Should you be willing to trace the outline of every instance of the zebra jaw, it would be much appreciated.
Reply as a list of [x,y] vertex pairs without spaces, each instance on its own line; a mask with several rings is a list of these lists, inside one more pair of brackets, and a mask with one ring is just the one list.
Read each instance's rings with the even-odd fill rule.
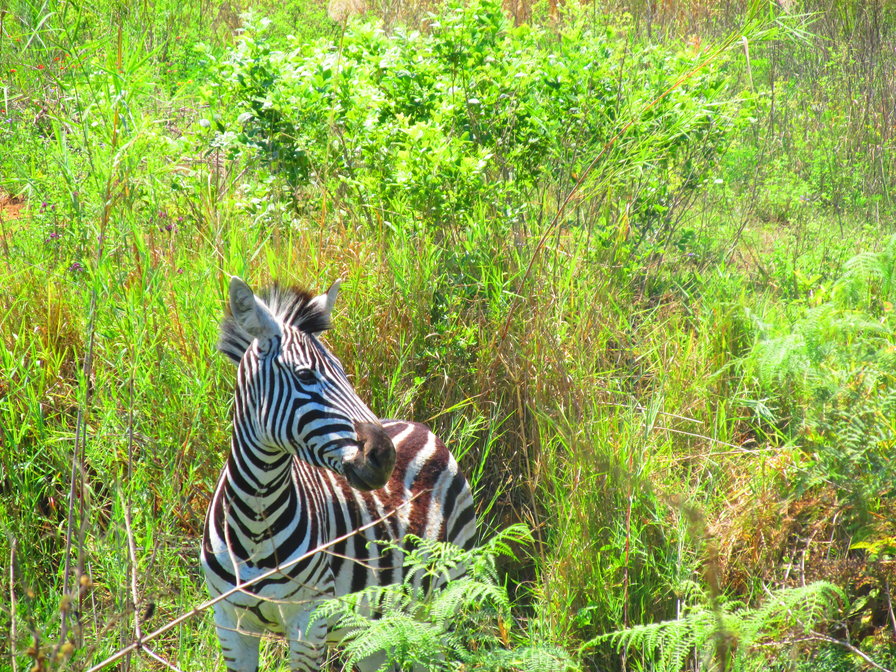
[[396,456],[395,448],[390,438],[380,424],[364,422],[355,422],[355,428],[359,444],[361,449],[356,457],[343,463],[345,477],[351,486],[362,491],[368,491],[383,487],[388,481],[395,466]]

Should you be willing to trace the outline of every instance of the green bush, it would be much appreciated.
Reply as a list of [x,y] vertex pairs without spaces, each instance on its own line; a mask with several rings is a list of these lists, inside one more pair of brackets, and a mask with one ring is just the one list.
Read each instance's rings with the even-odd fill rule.
[[338,44],[328,40],[313,45],[289,44],[287,49],[276,49],[266,22],[250,22],[230,58],[217,62],[209,102],[219,126],[218,143],[225,142],[234,154],[258,155],[272,172],[283,177],[298,207],[307,204],[310,185],[323,186],[366,221],[447,231],[463,228],[469,220],[481,218],[519,224],[539,214],[539,196],[571,183],[604,149],[607,157],[596,169],[590,195],[604,195],[608,207],[584,224],[607,232],[608,240],[617,240],[620,225],[636,246],[649,239],[660,243],[709,174],[734,124],[733,105],[727,101],[721,74],[713,63],[691,73],[674,89],[673,84],[696,65],[694,53],[657,45],[632,52],[626,31],[570,19],[557,30],[510,26],[498,2],[485,0],[471,4],[450,3],[430,20],[428,33],[398,29],[387,35],[373,23],[351,23]]

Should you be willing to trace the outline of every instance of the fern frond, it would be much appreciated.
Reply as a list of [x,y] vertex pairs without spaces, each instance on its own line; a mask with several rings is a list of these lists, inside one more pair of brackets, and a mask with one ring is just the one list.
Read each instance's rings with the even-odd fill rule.
[[864,278],[881,277],[885,274],[887,270],[882,262],[884,257],[879,253],[871,252],[862,252],[852,257],[844,263],[844,272],[843,277],[859,277]]
[[811,629],[830,616],[846,597],[838,587],[826,582],[817,582],[806,586],[775,591],[763,604],[756,608],[741,607],[732,610],[732,604],[720,605],[717,610],[698,608],[675,620],[636,626],[627,629],[604,634],[584,644],[583,650],[609,641],[616,649],[637,652],[658,672],[679,672],[692,655],[712,657],[727,642],[726,650],[734,654],[735,669],[749,654],[752,647],[769,637],[775,637],[792,628]]
[[508,614],[511,607],[506,591],[501,587],[493,583],[476,581],[471,579],[461,579],[450,583],[436,595],[429,609],[429,614],[432,621],[448,629],[461,613],[491,607],[498,614]]
[[433,641],[438,641],[443,633],[439,627],[429,623],[422,622],[404,613],[390,613],[382,618],[372,621],[365,627],[355,631],[344,647],[347,668],[351,669],[357,663],[380,652],[386,652],[386,665],[401,661],[402,666],[422,665],[428,669],[448,669],[440,654],[441,647],[433,647]]
[[893,292],[896,287],[896,235],[889,238],[880,252],[863,252],[849,259],[844,265],[844,272],[833,287],[833,297],[841,306],[855,308],[867,305],[870,299],[876,296],[886,300],[893,300]]
[[[377,653],[385,655],[385,665],[407,669],[416,665],[429,670],[456,670],[459,663],[468,669],[514,671],[562,671],[579,669],[569,654],[555,647],[531,646],[510,649],[509,625],[512,621],[510,597],[498,580],[495,559],[498,555],[512,555],[511,544],[531,541],[531,535],[525,526],[513,525],[479,547],[466,550],[450,544],[408,536],[401,544],[386,542],[380,545],[387,550],[399,550],[404,556],[405,578],[402,583],[385,586],[371,586],[361,591],[324,602],[315,609],[310,620],[324,619],[347,635],[344,644],[347,668]],[[429,576],[432,589],[426,592],[420,589],[421,579]]]
[[357,619],[365,620],[369,614],[390,611],[402,612],[411,609],[412,599],[409,595],[393,586],[384,586],[374,585],[359,591],[321,602],[312,613],[311,622],[320,619],[324,619],[339,624],[339,627],[349,627],[357,623]]
[[803,586],[778,590],[771,594],[758,609],[750,610],[740,610],[737,615],[742,631],[748,634],[747,640],[753,643],[764,637],[776,636],[788,630],[796,628],[806,631],[811,630],[827,618],[846,601],[846,595],[839,587],[827,582],[820,581]]
[[476,663],[476,669],[485,672],[508,672],[512,671],[527,672],[576,672],[581,669],[572,659],[567,652],[558,647],[546,646],[539,647],[522,647],[512,650],[499,649],[491,652],[488,656],[477,658]]
[[695,649],[704,650],[719,628],[719,620],[713,612],[699,608],[681,619],[634,626],[627,629],[604,634],[584,644],[583,649],[590,648],[600,643],[608,641],[614,645],[617,650],[637,651],[648,660],[652,661],[658,671],[676,672],[682,668],[686,660]]

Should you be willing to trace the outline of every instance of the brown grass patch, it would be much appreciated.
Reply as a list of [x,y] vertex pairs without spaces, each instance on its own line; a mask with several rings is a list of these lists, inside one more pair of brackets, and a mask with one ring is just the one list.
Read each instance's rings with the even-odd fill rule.
[[25,216],[24,210],[26,206],[25,198],[10,195],[0,191],[0,221],[12,221],[21,218]]
[[[855,540],[841,519],[848,513],[838,501],[837,493],[828,485],[811,488],[797,496],[785,496],[783,483],[794,466],[785,452],[768,461],[766,468],[778,472],[780,478],[770,478],[760,491],[752,493],[748,482],[730,498],[728,506],[716,516],[710,527],[710,537],[718,543],[719,570],[724,588],[744,595],[755,588],[757,579],[767,585],[786,587],[798,586],[821,580],[832,582],[859,599],[850,607],[860,634],[868,636],[892,635],[893,627],[889,615],[892,608],[892,590],[896,582],[896,564],[888,559],[876,559],[863,550],[851,548]],[[892,529],[887,525],[882,535],[891,533]]]

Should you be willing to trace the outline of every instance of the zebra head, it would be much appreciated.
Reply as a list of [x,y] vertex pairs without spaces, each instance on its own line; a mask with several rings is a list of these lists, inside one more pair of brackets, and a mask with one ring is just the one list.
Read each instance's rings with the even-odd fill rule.
[[219,349],[238,365],[234,417],[234,433],[242,433],[242,440],[251,440],[271,459],[279,452],[290,453],[315,466],[326,468],[344,476],[353,487],[363,490],[381,488],[389,479],[395,463],[395,449],[379,420],[355,392],[340,363],[318,339],[320,333],[330,327],[330,318],[341,280],[337,281],[325,294],[314,296],[302,290],[272,286],[257,296],[245,282],[234,276],[229,286],[230,314],[222,324]]

